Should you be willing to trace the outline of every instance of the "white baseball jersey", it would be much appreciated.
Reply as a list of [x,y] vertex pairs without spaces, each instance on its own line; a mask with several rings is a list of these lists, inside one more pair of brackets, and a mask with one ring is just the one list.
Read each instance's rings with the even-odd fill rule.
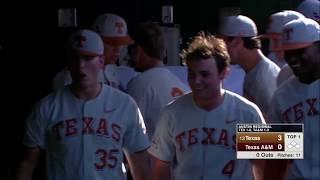
[[192,93],[183,96],[164,108],[161,114],[159,122],[152,140],[151,147],[147,150],[155,157],[163,161],[172,162],[173,174],[175,180],[194,180],[198,179],[205,180],[210,180],[214,179],[221,180],[253,180],[252,172],[250,160],[236,160],[236,123],[265,123],[262,114],[256,105],[242,97],[227,90],[224,97],[223,103],[213,110],[206,111],[198,107],[193,100]]
[[115,64],[107,64],[104,69],[104,75],[106,80],[107,78],[109,82],[108,82],[112,87],[125,91],[127,90],[127,85],[130,80],[138,74],[133,68],[126,66],[118,66]]
[[242,96],[243,94],[243,86],[245,75],[245,71],[240,67],[242,66],[236,65],[230,65],[230,72],[224,80],[223,79],[222,85],[224,89],[234,92]]
[[295,76],[292,76],[278,88],[274,94],[270,108],[269,117],[269,122],[294,123],[304,123],[304,159],[300,160],[294,160],[289,172],[289,179],[320,179],[320,130],[319,132],[320,124],[320,80],[318,80],[309,85],[301,83]]
[[267,57],[277,65],[280,67],[278,68],[281,68],[285,65],[287,64],[285,60],[283,59],[279,59],[275,53],[274,52],[270,52]]
[[123,151],[129,154],[146,149],[149,145],[149,139],[146,134],[143,119],[137,106],[131,97],[117,90],[104,84],[101,91],[97,98],[87,101],[81,100],[74,96],[67,85],[44,98],[35,106],[27,121],[26,128],[26,134],[24,144],[29,147],[34,147],[38,146],[46,150],[47,170],[48,180],[68,180],[72,179],[83,180],[94,180],[103,179],[122,180],[126,178],[122,169],[123,155]]
[[284,82],[290,78],[292,76],[294,76],[292,69],[287,64],[283,66],[280,71],[277,78],[277,85],[278,87]]
[[172,101],[176,98],[189,92],[190,92],[190,88],[183,83],[172,73],[168,69],[161,67],[156,67],[148,70],[140,74],[130,81],[128,85],[128,92],[135,100],[139,107],[144,118],[148,134],[151,138],[154,131],[155,125],[156,125],[160,110],[167,104]]
[[260,109],[263,113],[267,113],[268,109],[268,106],[271,100],[273,94],[277,87],[276,80],[280,70],[280,68],[275,64],[267,58],[263,56],[262,58],[255,67],[246,74],[244,82],[244,97],[245,97],[256,104]]

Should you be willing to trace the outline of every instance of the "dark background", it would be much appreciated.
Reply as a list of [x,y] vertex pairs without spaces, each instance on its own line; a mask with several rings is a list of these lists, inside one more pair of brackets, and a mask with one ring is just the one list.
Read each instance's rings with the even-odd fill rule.
[[[58,27],[57,10],[60,8],[77,8],[78,16],[78,28],[87,27],[93,23],[95,17],[100,14],[108,12],[117,14],[121,16],[127,21],[129,30],[139,22],[146,20],[161,21],[161,6],[168,2],[174,5],[174,23],[180,26],[184,45],[190,36],[195,35],[198,31],[203,30],[215,33],[218,28],[218,18],[219,8],[226,7],[240,7],[242,14],[250,17],[257,23],[259,33],[263,33],[268,21],[268,16],[280,10],[289,9],[294,9],[301,0],[270,0],[266,1],[250,0],[231,0],[209,1],[200,0],[194,1],[190,0],[180,1],[175,0],[171,1],[159,0],[116,0],[112,1],[88,0],[83,2],[75,1],[59,1],[17,2],[13,1],[9,4],[2,2],[0,9],[0,43],[1,47],[0,54],[2,78],[1,84],[2,94],[4,95],[2,103],[5,108],[2,120],[1,133],[4,140],[1,146],[5,153],[1,153],[1,161],[5,168],[1,168],[0,179],[7,179],[10,175],[14,174],[14,168],[21,151],[21,143],[25,119],[32,105],[38,100],[50,92],[53,78],[56,73],[64,66],[64,53],[63,49],[65,40],[70,33],[77,28],[62,28]],[[43,173],[36,173],[36,177],[42,177]]]

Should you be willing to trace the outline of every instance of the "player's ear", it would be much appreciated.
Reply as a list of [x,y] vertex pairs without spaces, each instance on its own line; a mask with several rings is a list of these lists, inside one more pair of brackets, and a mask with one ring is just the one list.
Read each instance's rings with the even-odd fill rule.
[[230,68],[228,67],[226,67],[220,72],[219,77],[219,78],[221,81],[225,79],[228,75],[230,71]]
[[104,66],[104,61],[105,57],[102,55],[103,56],[99,56],[99,58],[98,62],[101,68],[105,67]]
[[242,44],[243,44],[242,38],[238,36],[239,37],[235,37],[232,41],[232,45],[233,47],[237,47]]

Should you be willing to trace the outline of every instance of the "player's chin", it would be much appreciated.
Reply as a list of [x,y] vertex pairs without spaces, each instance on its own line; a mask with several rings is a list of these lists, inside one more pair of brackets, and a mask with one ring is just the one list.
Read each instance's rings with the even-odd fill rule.
[[208,94],[205,90],[193,90],[192,93],[193,91],[193,96],[196,98],[203,99],[205,99],[211,96],[209,95]]

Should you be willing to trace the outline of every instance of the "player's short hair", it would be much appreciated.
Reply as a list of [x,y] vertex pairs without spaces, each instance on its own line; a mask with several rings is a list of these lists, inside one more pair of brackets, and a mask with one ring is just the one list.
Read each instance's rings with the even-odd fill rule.
[[136,43],[135,45],[139,45],[146,53],[148,55],[151,57],[160,59],[162,60],[163,59],[164,43],[164,39],[162,31],[160,25],[156,22],[147,21],[140,24],[138,26],[133,32],[132,37]]
[[223,71],[225,68],[229,66],[230,62],[230,56],[229,56],[225,42],[221,39],[214,36],[209,33],[205,33],[201,31],[202,32],[199,32],[197,36],[193,37],[191,42],[188,46],[187,48],[182,51],[181,56],[185,64],[186,64],[187,61],[195,61],[199,60],[204,59],[214,58],[216,62],[218,70],[219,73]]
[[[243,42],[244,47],[251,50],[254,49],[260,49],[262,47],[261,42],[261,40],[257,38],[251,37],[241,37],[241,38]],[[227,38],[229,42],[233,40],[236,37],[229,37]]]

